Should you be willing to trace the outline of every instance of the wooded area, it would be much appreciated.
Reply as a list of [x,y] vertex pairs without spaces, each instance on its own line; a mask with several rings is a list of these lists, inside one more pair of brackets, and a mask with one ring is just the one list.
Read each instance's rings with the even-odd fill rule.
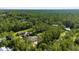
[[0,50],[3,47],[8,48],[12,51],[79,51],[79,10],[0,10],[0,48],[1,46]]

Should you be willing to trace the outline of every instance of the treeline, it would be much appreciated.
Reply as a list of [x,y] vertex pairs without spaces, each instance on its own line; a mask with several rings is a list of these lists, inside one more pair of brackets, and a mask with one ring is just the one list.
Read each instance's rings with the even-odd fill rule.
[[[36,13],[32,12],[32,13],[25,11],[22,13],[22,10],[21,12],[15,11],[11,11],[9,12],[8,10],[7,12],[1,13],[0,16],[0,32],[3,31],[1,32],[8,31],[17,31],[25,29],[32,27],[33,27],[33,26],[38,24],[38,26],[41,26],[39,24],[42,23],[40,24],[44,23],[44,24],[49,26],[50,25],[56,24],[59,25],[63,25],[67,27],[74,28],[78,28],[79,26],[78,18],[79,20],[78,14],[66,13],[67,14],[63,13],[44,13],[46,12],[42,13],[40,11],[38,12],[34,12]],[[54,12],[53,10],[52,12]]]

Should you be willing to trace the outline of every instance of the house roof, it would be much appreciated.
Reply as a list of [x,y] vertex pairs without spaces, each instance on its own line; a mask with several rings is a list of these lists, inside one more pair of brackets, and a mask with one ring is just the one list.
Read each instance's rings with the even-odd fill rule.
[[0,51],[11,51],[11,49],[9,47],[5,48],[7,47],[2,47],[1,46]]
[[72,29],[68,28],[66,28],[64,29],[70,31]]

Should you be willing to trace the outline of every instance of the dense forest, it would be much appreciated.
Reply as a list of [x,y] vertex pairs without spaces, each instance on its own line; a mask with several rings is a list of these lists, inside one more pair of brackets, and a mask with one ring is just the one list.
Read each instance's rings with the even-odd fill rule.
[[79,51],[79,10],[10,10],[6,9],[8,10],[0,10],[0,51],[3,48],[7,49],[7,51]]

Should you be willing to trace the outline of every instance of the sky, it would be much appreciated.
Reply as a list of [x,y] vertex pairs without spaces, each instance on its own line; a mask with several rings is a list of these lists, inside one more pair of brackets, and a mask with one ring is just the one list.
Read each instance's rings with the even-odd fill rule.
[[73,8],[78,9],[79,9],[79,0],[0,0],[0,8],[5,9],[11,9],[9,8],[14,9],[75,9]]

